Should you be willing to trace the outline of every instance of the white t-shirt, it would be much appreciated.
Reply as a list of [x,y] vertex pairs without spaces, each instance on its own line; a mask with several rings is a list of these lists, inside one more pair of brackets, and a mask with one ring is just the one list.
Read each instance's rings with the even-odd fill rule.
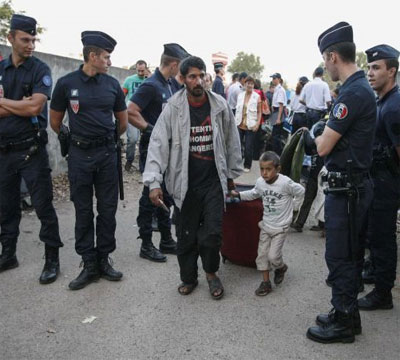
[[279,104],[282,103],[284,107],[287,105],[287,101],[286,92],[284,88],[280,84],[275,88],[272,100],[272,107],[279,107]]
[[242,201],[250,201],[258,198],[262,198],[264,210],[263,217],[263,223],[266,227],[274,229],[281,229],[289,226],[292,220],[293,212],[293,201],[302,201],[305,191],[303,186],[293,181],[285,175],[279,174],[277,180],[272,184],[267,183],[262,177],[258,178],[253,189],[246,191],[240,192],[240,197]]
[[305,113],[306,111],[306,106],[299,102],[300,96],[301,95],[294,94],[291,99],[290,103],[290,107],[293,112],[298,113]]
[[236,108],[238,95],[243,91],[243,88],[240,82],[236,82],[229,87],[228,92],[228,96],[227,100],[228,104],[232,110]]
[[318,110],[327,110],[327,102],[331,102],[331,97],[328,84],[319,77],[315,77],[313,80],[305,85],[300,96],[300,100],[306,103],[307,108]]

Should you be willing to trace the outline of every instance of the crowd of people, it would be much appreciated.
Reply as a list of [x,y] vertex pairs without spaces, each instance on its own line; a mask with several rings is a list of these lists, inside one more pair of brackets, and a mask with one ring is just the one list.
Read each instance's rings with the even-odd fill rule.
[[[167,254],[177,254],[182,283],[177,287],[180,295],[190,295],[198,284],[198,260],[200,256],[212,299],[218,300],[224,296],[224,287],[218,275],[222,237],[222,221],[227,197],[247,201],[261,197],[264,208],[256,264],[263,277],[255,295],[264,296],[273,291],[269,273],[274,270],[274,284],[281,284],[289,267],[283,260],[282,250],[290,226],[298,231],[302,230],[318,190],[318,179],[323,167],[326,174],[325,220],[318,227],[326,232],[326,261],[329,271],[327,282],[332,288],[332,312],[316,316],[316,325],[308,329],[307,338],[324,343],[353,342],[362,330],[359,310],[391,309],[397,262],[396,219],[400,196],[400,94],[396,81],[399,52],[389,45],[379,45],[367,50],[369,80],[356,66],[352,26],[344,21],[335,25],[319,35],[318,44],[328,75],[343,85],[331,93],[322,78],[325,69],[318,67],[314,72],[313,81],[302,75],[289,103],[281,74],[273,73],[268,90],[264,92],[259,81],[244,71],[233,75],[231,85],[224,87],[224,63],[214,63],[215,78],[208,74],[203,59],[189,54],[180,44],[165,44],[159,67],[151,75],[144,60],[136,61],[136,74],[126,79],[122,87],[117,80],[106,74],[111,64],[110,57],[117,43],[111,36],[99,31],[83,31],[81,37],[84,61],[80,68],[58,79],[52,92],[51,71],[47,65],[32,55],[35,46],[36,20],[24,15],[13,15],[8,39],[12,47],[11,57],[0,62],[0,240],[2,245],[0,272],[18,267],[16,250],[21,212],[19,205],[21,178],[25,181],[38,217],[41,222],[40,239],[45,245],[45,264],[39,280],[42,285],[56,281],[60,271],[59,250],[62,246],[57,215],[52,204],[52,185],[47,149],[47,101],[51,98],[49,120],[52,129],[65,139],[71,199],[75,208],[75,248],[83,263],[83,270],[69,285],[70,290],[80,290],[101,277],[111,281],[121,281],[123,274],[114,268],[109,256],[116,248],[115,229],[121,171],[119,161],[119,134],[129,132],[125,170],[132,171],[136,145],[139,140],[139,170],[144,176],[137,220],[141,242],[140,258],[165,263]],[[313,159],[306,188],[281,173],[280,156],[289,133],[301,133],[305,151]],[[243,172],[250,172],[253,159],[259,159],[260,176],[252,190],[236,192],[234,180]],[[359,299],[366,240],[369,244],[371,265],[365,275],[376,285],[371,292]],[[299,215],[293,220],[293,203],[305,196]],[[159,247],[153,244],[154,217],[161,235]],[[177,242],[171,232],[171,211],[173,207]],[[97,199],[97,216],[94,220],[93,196]],[[65,134],[63,120],[68,114],[68,130]]]

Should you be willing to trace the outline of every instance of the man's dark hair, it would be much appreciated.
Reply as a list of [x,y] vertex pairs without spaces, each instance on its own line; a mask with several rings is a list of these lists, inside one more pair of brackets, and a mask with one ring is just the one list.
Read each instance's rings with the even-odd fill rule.
[[88,46],[84,46],[83,51],[84,62],[88,62],[89,58],[89,54],[92,52],[96,54],[94,55],[100,55],[104,50],[100,48],[95,46],[90,45]]
[[217,68],[219,69],[215,69],[215,72],[217,75],[221,73],[223,69],[221,68]]
[[243,79],[246,79],[248,76],[249,75],[245,72],[241,72],[239,75],[239,81]]
[[182,76],[186,76],[188,73],[190,68],[193,67],[203,71],[206,72],[206,66],[204,62],[201,58],[195,56],[191,56],[186,58],[181,62],[180,67],[180,72]]
[[399,67],[399,60],[395,58],[392,58],[388,59],[384,59],[384,61],[386,65],[387,70],[392,69],[390,68],[395,68],[395,81],[396,79],[397,74]]
[[232,81],[237,81],[239,78],[239,74],[238,73],[234,73],[232,76]]
[[259,162],[263,162],[272,161],[274,166],[276,167],[280,166],[280,158],[275,152],[271,151],[265,151],[260,157]]
[[324,71],[325,70],[321,67],[317,67],[314,72],[314,75],[317,77],[321,77],[323,75]]
[[330,46],[325,50],[324,49],[324,53],[335,52],[337,53],[343,62],[348,63],[355,63],[356,55],[356,47],[354,43],[352,42],[340,42],[342,43],[337,43]]
[[175,62],[179,64],[180,60],[178,58],[172,57],[168,55],[162,54],[160,62],[161,66],[168,66],[172,63]]
[[142,60],[138,60],[135,65],[136,67],[140,65],[145,65],[146,69],[147,68],[147,64],[146,61]]

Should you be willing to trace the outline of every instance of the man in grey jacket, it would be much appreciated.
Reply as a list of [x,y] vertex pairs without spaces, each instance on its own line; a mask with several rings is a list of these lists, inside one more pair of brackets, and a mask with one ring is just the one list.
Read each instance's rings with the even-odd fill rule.
[[222,239],[222,222],[225,194],[234,188],[233,179],[240,175],[242,171],[240,144],[238,133],[233,115],[225,99],[214,93],[204,90],[204,79],[206,67],[202,59],[192,56],[183,61],[180,66],[181,80],[186,86],[171,98],[161,114],[151,136],[143,179],[145,185],[149,186],[151,202],[157,206],[163,206],[163,193],[160,187],[164,177],[168,193],[174,198],[177,217],[176,221],[178,242],[177,251],[182,283],[178,288],[179,294],[186,295],[192,292],[198,283],[197,259],[200,255],[209,286],[211,295],[214,299],[220,299],[223,295],[223,286],[216,273],[219,267],[220,259],[219,252]]

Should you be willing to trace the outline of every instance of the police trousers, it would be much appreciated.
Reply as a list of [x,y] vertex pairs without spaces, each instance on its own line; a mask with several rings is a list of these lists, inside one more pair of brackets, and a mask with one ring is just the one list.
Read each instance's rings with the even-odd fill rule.
[[19,226],[21,218],[20,199],[20,193],[21,177],[25,180],[31,198],[32,204],[41,223],[39,235],[40,240],[52,247],[62,247],[63,245],[60,238],[58,221],[56,213],[52,204],[53,196],[53,190],[47,151],[44,146],[39,146],[37,153],[32,155],[26,160],[28,150],[12,151],[5,153],[0,152],[0,229],[1,227],[0,242],[4,245],[15,245],[19,235]]
[[[350,231],[348,211],[348,200],[346,195],[338,194],[327,194],[325,200],[325,214],[326,248],[325,258],[329,271],[329,278],[332,283],[332,297],[331,302],[334,308],[339,311],[345,313],[352,313],[357,307],[357,300],[358,290],[360,285],[363,262],[365,232],[364,227],[368,209],[371,203],[373,194],[372,189],[372,181],[369,179],[363,179],[364,190],[360,191],[356,207],[356,231],[355,248],[352,249],[350,242]],[[352,251],[354,251],[356,262],[352,261]]]
[[[83,261],[91,261],[95,260],[97,256],[106,256],[115,250],[116,246],[115,232],[116,226],[116,220],[115,215],[117,210],[118,200],[118,185],[117,156],[114,143],[89,149],[82,149],[72,145],[69,151],[68,164],[70,188],[70,197],[74,204],[76,216],[75,229],[75,248],[77,253],[82,256]],[[94,223],[93,196],[95,194],[97,201],[96,234]],[[97,242],[95,246],[95,233]]]
[[373,174],[374,192],[373,200],[368,215],[368,229],[367,236],[369,241],[371,258],[374,270],[375,282],[375,286],[378,291],[387,292],[393,288],[396,277],[397,254],[396,231],[397,212],[400,204],[400,177],[393,174],[388,170],[382,169]]
[[222,222],[224,207],[224,195],[219,181],[202,188],[189,189],[185,197],[181,210],[175,208],[176,214],[177,240],[177,254],[180,270],[180,277],[183,283],[193,283],[197,280],[198,274],[198,269],[197,262],[200,255],[203,268],[206,273],[214,273],[218,271],[220,262],[220,249],[222,241]]

